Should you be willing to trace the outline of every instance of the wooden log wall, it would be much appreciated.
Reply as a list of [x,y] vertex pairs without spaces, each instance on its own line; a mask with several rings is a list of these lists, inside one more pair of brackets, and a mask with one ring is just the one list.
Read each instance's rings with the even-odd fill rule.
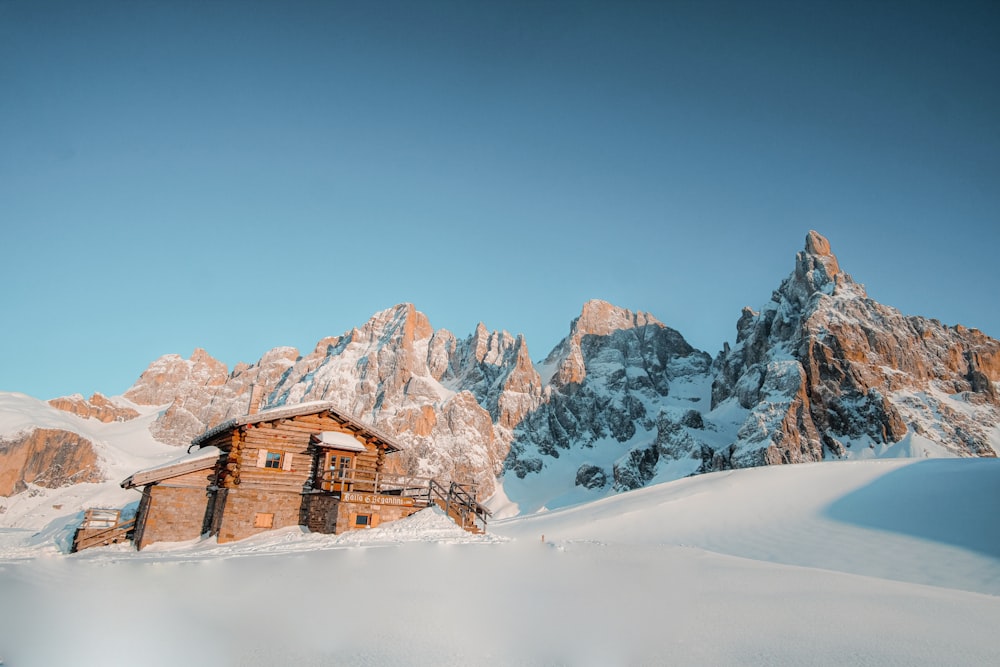
[[[317,448],[311,441],[311,436],[324,431],[341,431],[357,437],[357,433],[328,415],[303,415],[275,421],[248,425],[242,429],[242,437],[233,439],[228,465],[236,464],[240,481],[238,485],[226,484],[227,488],[267,488],[300,492],[309,487],[323,462],[322,455],[326,448]],[[370,441],[363,441],[366,451],[355,453],[355,469],[375,472],[381,469],[380,448]],[[284,458],[282,467],[277,469],[258,466],[261,450],[283,453]]]

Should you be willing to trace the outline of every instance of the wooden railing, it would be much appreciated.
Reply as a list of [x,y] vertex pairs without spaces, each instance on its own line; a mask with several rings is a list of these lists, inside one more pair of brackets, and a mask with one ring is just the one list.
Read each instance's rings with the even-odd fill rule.
[[439,505],[461,527],[472,532],[485,532],[490,511],[476,501],[476,485],[451,482],[446,487],[434,478],[392,473],[383,473],[366,470],[349,470],[344,472],[326,471],[320,478],[318,487],[325,491],[362,492],[397,495],[414,499],[414,506],[424,507],[434,504]]
[[424,505],[429,504],[428,485],[434,479],[427,477],[390,473],[378,472],[367,470],[349,470],[342,473],[337,471],[327,471],[321,475],[318,486],[320,490],[378,493],[390,495],[398,495],[425,500]]
[[102,546],[129,540],[129,533],[135,528],[135,517],[116,523],[112,526],[96,528],[88,528],[86,522],[78,528],[73,540],[72,552],[77,552],[95,546]]
[[446,514],[465,530],[476,533],[486,532],[487,518],[491,515],[491,511],[476,501],[476,486],[472,484],[450,483],[447,489],[435,480],[431,480],[429,487],[430,495],[433,501],[444,510]]

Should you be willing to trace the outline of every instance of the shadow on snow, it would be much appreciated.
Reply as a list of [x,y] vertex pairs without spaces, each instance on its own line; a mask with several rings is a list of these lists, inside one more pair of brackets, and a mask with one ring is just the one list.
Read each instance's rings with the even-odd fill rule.
[[898,469],[839,499],[826,508],[823,515],[838,521],[873,529],[898,533],[960,547],[1000,559],[1000,522],[996,514],[1000,506],[1000,459],[933,459],[918,462]]

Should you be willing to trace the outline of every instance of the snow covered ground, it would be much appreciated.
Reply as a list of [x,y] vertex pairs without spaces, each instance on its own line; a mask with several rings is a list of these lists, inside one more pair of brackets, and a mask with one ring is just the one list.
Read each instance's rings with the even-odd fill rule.
[[1000,665],[1000,646],[994,634],[1000,618],[1000,460],[845,461],[744,470],[680,480],[557,511],[496,522],[484,538],[463,533],[435,510],[364,532],[329,537],[286,530],[234,544],[218,545],[211,541],[166,545],[136,553],[121,545],[66,556],[55,545],[66,536],[57,524],[41,532],[0,531],[0,654],[6,667],[38,665],[384,665],[663,665]]

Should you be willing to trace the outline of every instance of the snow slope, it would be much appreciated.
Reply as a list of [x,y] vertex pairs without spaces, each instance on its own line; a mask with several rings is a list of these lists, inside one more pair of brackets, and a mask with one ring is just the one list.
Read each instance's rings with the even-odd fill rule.
[[815,568],[1000,595],[1000,524],[993,515],[1000,504],[1000,459],[898,459],[851,462],[831,462],[755,468],[709,474],[648,487],[589,504],[492,524],[493,531],[520,539],[541,538],[561,543],[581,541],[648,546],[683,546],[760,561]]
[[82,521],[82,510],[92,507],[120,507],[140,500],[137,491],[120,489],[119,482],[138,470],[161,464],[184,454],[186,449],[163,444],[155,440],[148,429],[162,408],[134,405],[119,396],[114,399],[133,408],[142,416],[129,421],[105,423],[94,418],[86,419],[51,406],[46,402],[18,393],[0,392],[0,438],[12,439],[21,433],[36,428],[58,429],[79,434],[92,442],[107,480],[99,484],[80,484],[52,489],[29,484],[29,490],[8,498],[0,496],[0,526],[36,530],[50,523],[63,524],[78,515]]
[[[289,529],[231,545],[202,541],[135,553],[119,545],[69,556],[56,552],[49,535],[0,534],[0,654],[9,666],[65,664],[222,665],[314,664],[511,665],[757,664],[762,665],[984,665],[1000,663],[994,632],[1000,620],[1000,524],[992,515],[1000,500],[1000,462],[988,459],[865,461],[770,467],[711,474],[650,487],[558,511],[496,522],[487,537],[466,535],[433,510],[376,529],[339,536],[310,535]],[[103,638],[116,646],[111,653],[92,648]]]

